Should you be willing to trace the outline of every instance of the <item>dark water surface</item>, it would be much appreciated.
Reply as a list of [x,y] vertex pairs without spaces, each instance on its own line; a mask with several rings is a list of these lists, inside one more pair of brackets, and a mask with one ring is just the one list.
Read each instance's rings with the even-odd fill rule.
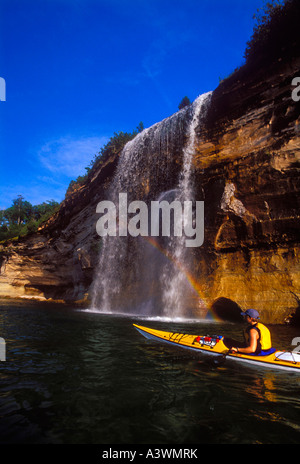
[[[135,322],[161,329],[207,334],[219,334],[238,337],[242,329],[240,325],[213,322],[173,323],[158,321],[143,321],[133,317],[123,317],[85,312],[63,306],[29,302],[18,303],[6,300],[0,305],[1,333],[6,342],[6,361],[0,362],[0,443],[37,444],[270,444],[300,444],[300,377],[296,374],[227,363],[218,366],[194,357],[184,351],[174,351],[172,347],[158,345],[145,340],[131,325]],[[292,338],[300,335],[299,330],[290,327],[272,326],[273,344],[279,348],[291,349]]]

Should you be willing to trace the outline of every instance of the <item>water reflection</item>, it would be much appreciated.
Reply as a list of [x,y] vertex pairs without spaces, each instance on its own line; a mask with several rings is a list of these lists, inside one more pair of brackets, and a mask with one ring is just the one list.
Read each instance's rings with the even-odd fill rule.
[[[134,319],[75,311],[71,309],[35,305],[23,307],[2,306],[3,335],[8,341],[7,361],[0,364],[0,443],[91,443],[95,444],[130,443],[199,443],[300,443],[299,418],[300,405],[298,376],[229,363],[219,366],[177,350],[146,341],[132,326]],[[159,328],[193,333],[216,332],[235,337],[239,329],[234,324],[194,323],[151,322]],[[273,330],[278,341],[289,329],[284,327]]]
[[245,394],[248,394],[256,399],[260,402],[266,402],[264,401],[272,402],[276,402],[277,400],[276,388],[274,383],[275,379],[275,375],[271,372],[266,371],[262,373],[261,372],[254,376],[249,376],[248,382],[245,382]]

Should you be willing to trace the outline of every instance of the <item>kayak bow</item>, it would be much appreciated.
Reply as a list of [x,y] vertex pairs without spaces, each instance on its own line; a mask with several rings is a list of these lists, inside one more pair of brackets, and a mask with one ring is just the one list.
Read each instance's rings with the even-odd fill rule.
[[230,352],[223,342],[223,337],[214,335],[212,336],[204,336],[158,330],[134,324],[133,325],[145,338],[159,342],[165,343],[192,351],[204,355],[209,355],[218,356],[220,359],[225,356],[231,360],[248,363],[265,367],[269,367],[279,369],[283,369],[300,373],[300,354],[288,351],[275,351],[271,354],[263,356]]

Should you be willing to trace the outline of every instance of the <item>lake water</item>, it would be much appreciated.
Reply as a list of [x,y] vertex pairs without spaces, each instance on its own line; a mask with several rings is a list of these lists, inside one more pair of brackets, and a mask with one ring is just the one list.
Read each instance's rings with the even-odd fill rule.
[[[134,322],[162,329],[204,334],[220,334],[238,338],[243,326],[218,322],[181,322],[147,321],[128,316],[106,315],[84,311],[61,305],[54,305],[35,302],[18,302],[6,300],[0,304],[1,334],[6,343],[6,361],[0,362],[0,443],[5,444],[169,444],[173,445],[202,444],[300,444],[300,375],[228,362],[219,365],[194,357],[188,353],[147,341],[131,326]],[[300,329],[284,326],[271,326],[274,347],[290,349],[293,338],[300,335]]]

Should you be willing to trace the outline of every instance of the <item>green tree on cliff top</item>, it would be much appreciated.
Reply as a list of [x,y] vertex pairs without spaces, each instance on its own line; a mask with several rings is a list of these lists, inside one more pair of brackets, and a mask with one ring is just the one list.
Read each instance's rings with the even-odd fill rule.
[[179,110],[183,109],[185,107],[190,105],[191,103],[190,99],[186,96],[181,100],[181,101],[178,107]]

